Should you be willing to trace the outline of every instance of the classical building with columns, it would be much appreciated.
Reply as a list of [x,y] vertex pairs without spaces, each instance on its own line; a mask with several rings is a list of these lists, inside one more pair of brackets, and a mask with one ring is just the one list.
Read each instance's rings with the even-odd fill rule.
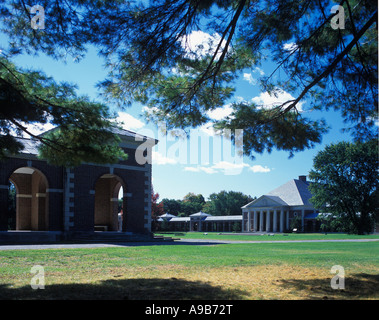
[[309,183],[306,179],[306,176],[299,176],[299,178],[291,180],[267,194],[263,195],[242,207],[242,232],[283,232],[290,231],[292,219],[299,219],[300,231],[305,232],[315,232],[319,231],[319,225],[316,219],[318,213],[309,201],[312,196],[308,189]]
[[306,176],[299,176],[299,178],[291,180],[267,194],[263,195],[242,207],[242,215],[220,216],[213,216],[202,211],[192,214],[187,217],[177,217],[167,213],[159,217],[158,221],[161,225],[164,221],[168,230],[185,231],[194,231],[205,232],[209,231],[224,232],[231,232],[231,231],[271,233],[280,232],[292,232],[291,222],[296,219],[298,224],[297,232],[318,232],[320,228],[320,223],[316,220],[318,213],[309,200],[313,196],[308,189],[309,183],[306,179]]

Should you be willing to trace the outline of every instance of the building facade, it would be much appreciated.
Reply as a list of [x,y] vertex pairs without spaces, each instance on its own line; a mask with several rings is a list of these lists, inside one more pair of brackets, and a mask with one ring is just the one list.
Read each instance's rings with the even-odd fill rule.
[[[260,197],[242,207],[242,215],[222,216],[215,216],[202,212],[195,213],[187,217],[178,217],[168,214],[162,215],[158,221],[163,222],[164,220],[168,230],[187,231],[195,231],[204,232],[208,231],[225,232],[239,231],[248,233],[253,232],[260,232],[264,233],[271,232],[290,232],[294,231],[303,232],[319,232],[320,224],[317,219],[318,213],[309,201],[312,196],[308,189],[309,182],[307,181],[305,176],[300,176],[299,179],[295,179],[291,180],[267,194]],[[291,227],[293,220],[296,220],[296,228]]]
[[299,176],[299,179],[293,179],[269,193],[258,198],[242,207],[243,223],[242,221],[243,232],[282,232],[293,231],[291,227],[291,222],[296,219],[298,223],[297,231],[304,232],[315,232],[319,231],[319,222],[316,220],[318,213],[309,201],[312,195],[308,189],[309,183],[306,179],[306,176]]
[[201,211],[190,215],[191,216],[186,217],[177,217],[173,215],[167,213],[159,217],[158,221],[160,229],[165,229],[173,231],[187,231],[210,232],[228,232],[241,231],[242,215],[217,216],[213,216]]
[[[140,136],[130,131],[117,129],[116,133],[121,139],[120,147],[128,154],[128,159],[115,164],[107,164],[103,165],[86,163],[74,168],[68,168],[49,165],[47,162],[38,158],[37,142],[29,139],[19,139],[25,146],[24,151],[19,155],[7,158],[0,162],[0,231],[9,231],[11,224],[13,230],[46,231],[68,234],[75,232],[114,231],[121,230],[125,232],[148,234],[151,230],[151,180],[152,170],[151,161],[141,164],[137,163],[135,155],[137,149],[143,142],[146,147],[146,158],[151,156],[151,149],[158,141]],[[11,183],[16,190],[16,215],[11,218],[9,210],[9,192]],[[119,199],[121,189],[123,214],[122,225],[120,228],[118,216],[120,210]]]

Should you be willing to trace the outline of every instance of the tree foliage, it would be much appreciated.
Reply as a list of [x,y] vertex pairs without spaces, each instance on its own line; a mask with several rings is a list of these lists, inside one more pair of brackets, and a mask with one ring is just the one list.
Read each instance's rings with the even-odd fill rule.
[[344,226],[345,231],[362,234],[362,233],[372,231],[372,221],[379,218],[379,195],[378,191],[379,183],[379,155],[377,141],[373,140],[364,143],[360,142],[353,143],[345,142],[330,145],[318,153],[314,160],[314,169],[310,171],[309,177],[312,181],[309,188],[313,196],[311,200],[315,207],[326,213],[330,213],[340,220],[340,224]]
[[151,190],[151,209],[152,225],[152,229],[155,230],[157,226],[157,221],[160,215],[162,215],[166,212],[164,212],[164,207],[162,202],[158,203],[159,195],[159,193],[155,193],[152,185]]
[[[83,1],[79,0],[59,1],[40,0],[40,4],[45,8],[46,26],[44,30],[30,29],[30,8],[35,2],[31,0],[13,0],[0,3],[1,14],[5,17],[3,30],[11,37],[10,52],[44,52],[59,59],[69,54],[79,58],[85,55],[86,45],[95,45],[106,60],[109,76],[100,85],[106,96],[126,105],[138,100],[149,107],[148,118],[154,122],[164,121],[168,128],[177,127],[183,128],[199,126],[211,120],[207,112],[217,109],[233,99],[236,81],[242,72],[253,69],[268,60],[275,64],[275,72],[260,79],[261,90],[274,95],[284,89],[295,97],[278,105],[258,105],[252,102],[233,102],[234,112],[227,118],[213,124],[218,131],[237,128],[246,130],[244,153],[250,156],[277,148],[291,153],[309,148],[320,142],[326,127],[322,119],[312,120],[299,107],[300,102],[306,101],[305,111],[334,109],[340,112],[350,131],[357,140],[370,139],[376,134],[374,122],[377,117],[378,104],[377,47],[377,2],[370,0],[317,0],[181,0],[137,1],[109,0]],[[339,14],[330,10],[336,3],[344,9],[344,28],[332,29],[331,22]],[[194,48],[190,42],[192,33],[201,31],[210,35],[206,42]]]
[[181,200],[172,199],[164,198],[161,202],[163,205],[164,214],[165,213],[171,214],[177,216],[182,212],[181,209]]
[[162,200],[163,207],[165,212],[171,214],[178,216],[188,216],[194,213],[201,211],[205,203],[204,197],[200,194],[195,194],[191,192],[184,196],[182,200],[168,199],[166,198]]
[[212,193],[209,197],[209,199],[203,208],[206,213],[217,216],[218,215],[241,215],[241,207],[254,200],[253,198],[240,192],[230,191],[222,191],[218,193]]
[[165,212],[171,214],[178,216],[187,216],[200,211],[213,215],[241,215],[241,207],[249,202],[253,201],[253,198],[240,192],[230,191],[222,191],[218,193],[212,193],[207,201],[204,198],[201,194],[188,193],[182,200],[168,199],[162,199],[163,207]]
[[[4,57],[0,57],[0,158],[21,152],[24,148],[22,140],[17,138],[26,135],[40,144],[39,152],[41,157],[46,158],[51,164],[60,165],[75,166],[85,161],[90,162],[102,163],[117,162],[121,158],[125,158],[126,154],[118,147],[119,139],[112,131],[118,125],[111,121],[112,117],[105,105],[91,101],[86,97],[77,96],[74,85],[66,83],[57,84],[52,78],[45,75],[41,72],[20,69]],[[44,124],[48,123],[59,128],[43,134],[35,134],[28,129],[28,125],[35,123]]]

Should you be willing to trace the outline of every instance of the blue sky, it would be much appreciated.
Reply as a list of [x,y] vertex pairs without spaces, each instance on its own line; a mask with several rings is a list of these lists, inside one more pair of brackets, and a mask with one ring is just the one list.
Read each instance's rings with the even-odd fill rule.
[[[259,196],[268,192],[291,179],[296,178],[300,175],[307,175],[312,166],[314,156],[328,144],[344,140],[349,140],[350,136],[346,133],[341,133],[340,129],[344,126],[340,115],[333,112],[307,112],[307,116],[313,119],[325,118],[330,128],[328,133],[324,135],[322,143],[313,149],[295,153],[294,158],[289,158],[289,153],[274,150],[270,153],[256,154],[254,161],[246,157],[240,158],[231,158],[226,161],[205,163],[200,160],[193,164],[189,163],[190,154],[197,154],[199,149],[190,144],[188,140],[184,140],[180,143],[176,141],[165,141],[165,137],[159,134],[157,128],[152,124],[148,124],[141,116],[144,106],[136,103],[124,110],[114,109],[120,113],[120,118],[125,121],[125,128],[146,134],[160,140],[160,144],[155,148],[153,156],[153,183],[154,191],[160,193],[160,199],[166,198],[181,199],[189,192],[201,194],[206,198],[212,193],[224,190],[229,191],[239,191],[252,196]],[[68,57],[66,63],[54,60],[43,55],[37,56],[18,56],[12,60],[20,67],[40,70],[53,77],[57,82],[65,81],[77,84],[79,94],[90,96],[92,99],[102,101],[108,104],[110,108],[116,108],[108,101],[101,100],[95,85],[106,77],[107,72],[103,67],[103,60],[97,55],[95,50],[90,50],[85,58],[79,63],[73,61],[72,57]],[[272,98],[266,93],[260,91],[254,81],[263,73],[268,74],[273,66],[268,64],[258,69],[246,70],[236,84],[235,99],[241,99],[268,102],[272,102]],[[208,131],[203,127],[192,133],[202,135],[203,140],[212,144],[214,137],[205,135]],[[219,118],[228,113],[228,105],[224,105],[218,113],[212,115]],[[237,171],[225,171],[233,160]],[[179,152],[184,144],[188,151],[187,158]],[[211,160],[218,158],[210,148]],[[288,98],[288,94],[284,92],[281,97]],[[301,107],[306,110],[306,100]],[[177,146],[179,151],[173,154]]]

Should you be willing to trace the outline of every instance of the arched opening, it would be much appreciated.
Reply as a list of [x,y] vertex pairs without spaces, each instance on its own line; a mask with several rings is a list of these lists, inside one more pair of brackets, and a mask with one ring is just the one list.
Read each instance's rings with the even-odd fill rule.
[[95,231],[122,231],[123,211],[123,197],[125,186],[121,178],[112,174],[105,174],[98,179],[95,185],[95,199],[94,222],[94,227]]
[[48,195],[47,191],[48,187],[48,182],[44,174],[35,168],[29,167],[22,167],[13,172],[9,179],[9,187],[8,206],[9,210],[8,225],[8,229],[13,230],[23,230],[44,231],[48,230]]

